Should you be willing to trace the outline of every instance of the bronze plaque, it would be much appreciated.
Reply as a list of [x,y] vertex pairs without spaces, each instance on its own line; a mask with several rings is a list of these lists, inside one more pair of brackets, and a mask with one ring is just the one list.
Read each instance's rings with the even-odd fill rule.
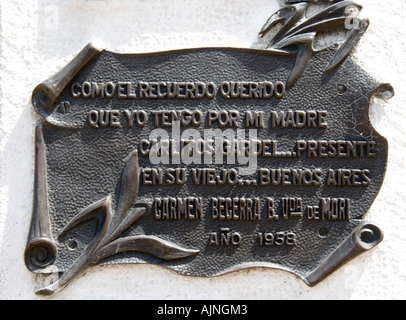
[[[378,226],[363,220],[383,184],[388,156],[388,142],[375,131],[369,120],[369,101],[374,94],[390,97],[394,93],[390,85],[378,83],[358,66],[350,54],[370,24],[353,16],[361,7],[351,1],[339,1],[335,3],[315,4],[304,2],[289,4],[269,18],[252,48],[198,48],[146,54],[119,54],[98,49],[88,44],[67,67],[34,89],[33,105],[43,120],[36,128],[36,157],[34,210],[25,259],[28,268],[35,273],[58,272],[59,279],[38,290],[38,294],[49,295],[64,287],[77,275],[89,267],[102,264],[148,263],[166,267],[185,275],[212,277],[244,268],[267,267],[282,269],[296,274],[312,287],[349,259],[381,242],[383,234]],[[317,49],[321,36],[325,45]],[[309,14],[306,8],[316,6]]]

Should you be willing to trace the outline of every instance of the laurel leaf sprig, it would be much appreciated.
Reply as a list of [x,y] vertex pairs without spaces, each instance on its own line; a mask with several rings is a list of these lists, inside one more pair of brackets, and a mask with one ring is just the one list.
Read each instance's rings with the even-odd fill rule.
[[134,150],[127,160],[123,170],[119,187],[120,191],[116,210],[113,209],[112,204],[113,200],[111,195],[101,200],[97,201],[79,212],[61,231],[58,238],[60,238],[81,225],[89,221],[96,221],[96,231],[92,239],[80,256],[59,279],[50,285],[37,291],[37,295],[52,295],[67,285],[76,276],[89,267],[96,265],[103,260],[116,255],[128,252],[135,252],[152,255],[157,258],[168,262],[192,257],[198,254],[199,250],[186,249],[168,241],[155,236],[142,235],[123,237],[119,238],[126,230],[142,218],[149,210],[148,204],[137,204],[136,201],[138,196],[140,179],[140,174],[138,156],[138,151]]
[[333,31],[346,31],[347,35],[344,43],[334,43],[340,46],[335,55],[326,67],[323,73],[329,73],[335,70],[348,56],[354,48],[368,28],[369,24],[369,19],[362,20],[353,15],[353,10],[361,10],[362,6],[353,1],[339,1],[308,17],[306,14],[309,3],[303,2],[287,6],[281,9],[270,17],[266,22],[257,36],[261,39],[266,39],[265,35],[272,34],[271,38],[269,42],[265,44],[264,48],[286,53],[296,54],[296,59],[295,64],[287,81],[286,88],[291,89],[303,75],[312,56],[315,51],[314,46],[315,39],[320,32]]

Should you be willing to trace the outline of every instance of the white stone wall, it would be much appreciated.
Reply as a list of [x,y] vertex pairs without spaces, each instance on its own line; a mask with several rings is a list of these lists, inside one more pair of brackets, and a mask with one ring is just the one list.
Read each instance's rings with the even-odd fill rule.
[[[0,0],[0,148],[1,152],[0,191],[0,299],[46,299],[34,296],[35,277],[25,268],[23,257],[32,210],[34,168],[34,128],[39,119],[30,105],[31,93],[34,87],[66,65],[78,51],[91,41],[103,48],[118,52],[146,52],[189,47],[216,46],[250,47],[265,21],[279,6],[276,0],[71,0]],[[314,288],[310,288],[294,275],[281,271],[265,269],[247,270],[212,279],[184,277],[157,266],[141,265],[98,267],[90,269],[52,299],[391,299],[406,298],[406,212],[402,207],[406,199],[406,89],[406,37],[405,32],[406,0],[383,1],[379,0],[360,1],[364,6],[362,16],[371,18],[371,26],[355,52],[359,62],[367,71],[395,87],[396,96],[388,102],[375,101],[371,109],[371,119],[377,130],[390,141],[390,155],[386,180],[380,194],[370,210],[368,219],[377,223],[385,232],[385,240],[375,249],[355,259]]]

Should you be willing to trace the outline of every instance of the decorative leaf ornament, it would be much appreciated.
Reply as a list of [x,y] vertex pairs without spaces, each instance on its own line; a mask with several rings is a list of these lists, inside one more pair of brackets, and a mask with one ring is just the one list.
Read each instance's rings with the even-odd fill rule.
[[108,196],[101,200],[94,203],[77,214],[63,229],[59,234],[59,238],[65,235],[82,224],[91,220],[96,220],[96,231],[94,236],[82,254],[70,268],[56,281],[50,285],[35,292],[40,295],[51,295],[66,286],[77,275],[89,267],[96,265],[103,260],[110,257],[121,253],[130,252],[136,252],[149,254],[165,261],[171,261],[188,258],[197,255],[200,251],[186,249],[170,242],[159,238],[155,236],[150,236],[142,235],[129,237],[119,238],[128,228],[144,216],[149,210],[148,205],[142,204],[134,208],[138,196],[140,175],[139,171],[138,156],[138,152],[136,149],[130,156],[127,161],[122,174],[120,186],[120,192],[117,207],[115,211],[112,208],[112,197]]
[[265,24],[259,33],[259,38],[267,41],[265,36],[271,34],[271,40],[262,44],[265,49],[270,49],[284,53],[296,54],[296,60],[286,85],[287,89],[292,88],[304,73],[314,51],[315,53],[314,44],[316,37],[320,32],[333,31],[347,31],[346,41],[341,43],[337,52],[323,72],[328,73],[334,71],[348,56],[359,41],[369,26],[369,19],[360,20],[352,14],[354,10],[361,10],[362,6],[352,1],[341,1],[329,5],[320,11],[308,17],[306,13],[309,5],[310,1],[306,1],[284,7],[270,17]]

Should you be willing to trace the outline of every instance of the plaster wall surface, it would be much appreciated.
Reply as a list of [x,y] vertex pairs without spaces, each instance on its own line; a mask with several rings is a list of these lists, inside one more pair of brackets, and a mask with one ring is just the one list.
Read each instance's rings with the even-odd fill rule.
[[385,239],[378,247],[350,262],[314,288],[310,288],[294,275],[281,271],[257,268],[208,279],[181,276],[169,270],[148,265],[110,266],[89,269],[59,294],[51,298],[42,298],[34,295],[36,277],[25,268],[23,257],[32,211],[34,169],[34,127],[40,120],[31,106],[30,99],[33,88],[66,65],[88,42],[95,42],[99,47],[118,52],[149,52],[181,48],[215,46],[250,47],[266,19],[279,8],[279,2],[270,0],[187,0],[69,0],[0,0],[0,228],[0,299],[406,299],[406,214],[402,207],[406,199],[406,80],[406,34],[405,30],[406,0],[381,1],[377,0],[360,1],[365,6],[362,15],[371,19],[371,26],[355,51],[359,63],[372,75],[395,86],[396,96],[388,101],[374,101],[371,107],[370,117],[377,131],[388,139],[390,148],[387,176],[381,191],[369,212],[367,219],[375,222],[385,231]]

